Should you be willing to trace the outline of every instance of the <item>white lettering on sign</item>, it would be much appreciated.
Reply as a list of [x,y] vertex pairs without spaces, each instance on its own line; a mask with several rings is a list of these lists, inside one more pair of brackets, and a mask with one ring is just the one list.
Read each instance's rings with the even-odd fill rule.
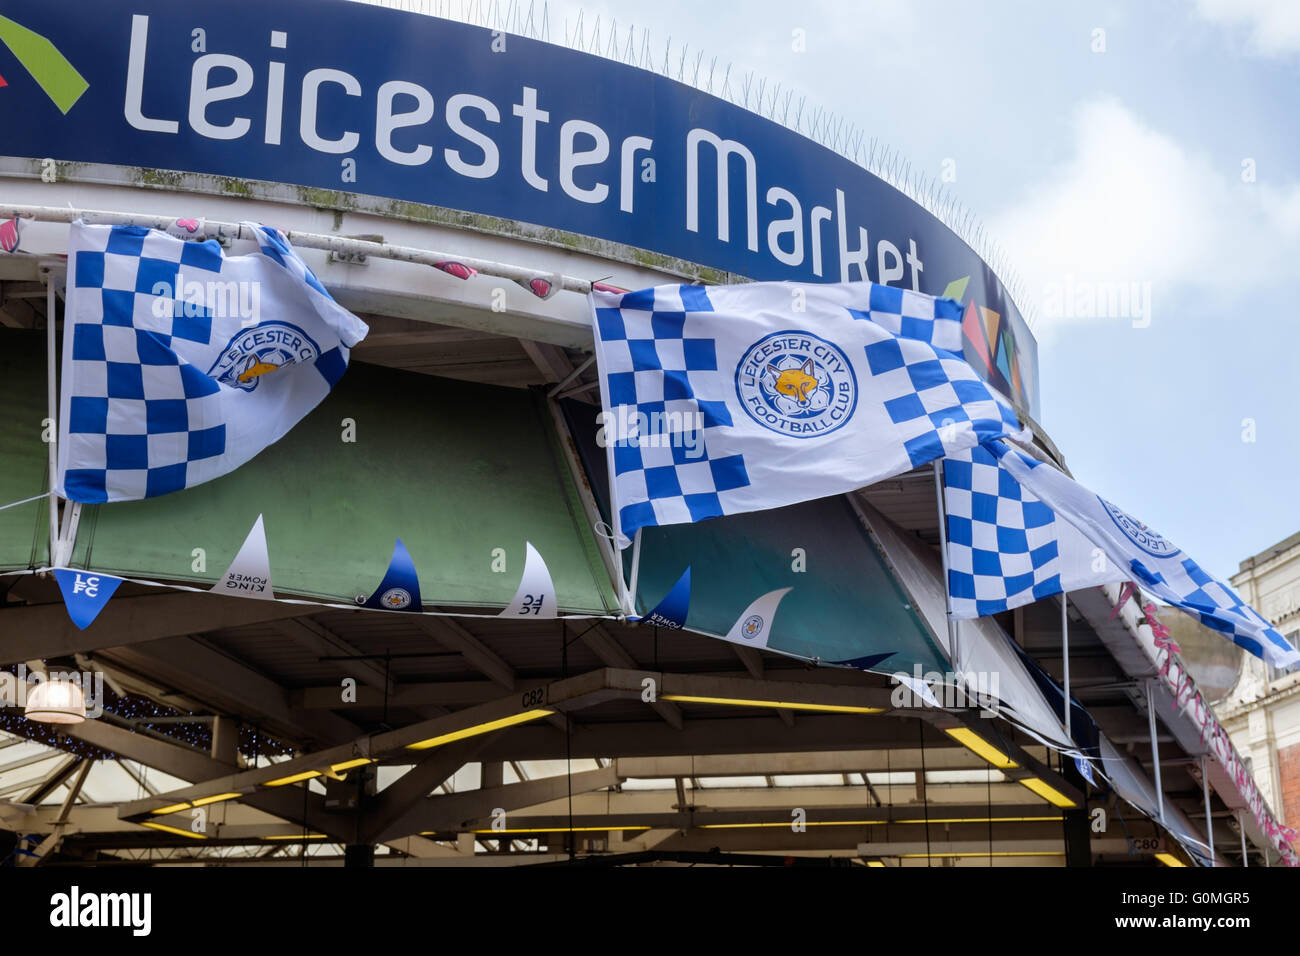
[[[656,179],[655,140],[642,134],[613,138],[606,127],[586,117],[556,117],[554,125],[541,88],[524,84],[512,103],[500,103],[468,91],[435,92],[411,78],[387,76],[377,88],[367,88],[355,74],[331,66],[301,67],[296,74],[275,51],[289,48],[288,31],[271,31],[264,63],[221,51],[204,52],[191,63],[185,125],[201,138],[223,141],[249,140],[277,148],[284,143],[284,100],[299,102],[298,143],[320,154],[351,154],[366,144],[394,167],[432,167],[472,181],[516,176],[534,190],[548,194],[552,174],[567,200],[591,206],[610,206],[629,214],[635,209],[636,169],[642,168],[643,198],[650,200]],[[762,183],[762,170],[753,148],[699,125],[685,133],[685,195],[684,224],[689,233],[712,232],[719,243],[740,245],[788,267],[810,266],[815,276],[835,273],[824,252],[834,248],[841,280],[857,278],[918,289],[923,265],[913,237],[877,237],[864,224],[849,222],[846,193],[833,182],[823,182],[799,195],[780,183]],[[168,71],[157,66],[149,73],[149,15],[132,16],[123,115],[130,127],[150,134],[181,135],[181,117],[145,114],[149,86],[171,81]],[[517,118],[517,163],[501,163],[502,115]],[[347,157],[359,192],[367,191],[359,176],[385,176],[383,164],[364,164]],[[714,228],[701,230],[701,201],[713,206]],[[743,236],[733,235],[732,212],[743,207]],[[827,242],[822,229],[832,225],[835,240]]]

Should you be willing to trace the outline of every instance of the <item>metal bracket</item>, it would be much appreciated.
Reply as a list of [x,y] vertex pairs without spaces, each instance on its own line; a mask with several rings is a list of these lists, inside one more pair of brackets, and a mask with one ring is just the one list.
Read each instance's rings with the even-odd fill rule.
[[[366,254],[356,251],[341,252],[336,250],[331,250],[328,257],[330,262],[358,265],[364,265],[368,262]],[[383,244],[383,236],[379,234],[340,235],[342,238]]]

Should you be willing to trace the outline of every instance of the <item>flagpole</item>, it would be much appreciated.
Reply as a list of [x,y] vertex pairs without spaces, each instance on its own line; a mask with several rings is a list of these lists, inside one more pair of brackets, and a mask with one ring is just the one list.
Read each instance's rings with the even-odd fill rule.
[[1068,615],[1068,603],[1067,594],[1064,590],[1061,594],[1061,619],[1062,637],[1064,710],[1064,729],[1068,742],[1073,742],[1071,730],[1070,666],[1069,652]]
[[1212,867],[1217,865],[1217,860],[1215,854],[1215,841],[1211,811],[1210,793],[1208,775],[1208,762],[1206,756],[1202,755],[1200,761],[1207,833]]
[[[612,542],[613,570],[617,571],[619,604],[625,616],[634,612],[624,572],[621,520],[614,455],[615,437],[615,424],[609,411],[611,407],[607,380],[602,371],[599,356],[601,342],[598,328],[593,326],[595,342],[592,358],[596,363],[602,412],[597,417],[598,424],[603,422],[605,427],[605,449],[609,499],[609,526],[612,532]],[[584,368],[592,363],[586,361]],[[639,532],[636,539],[639,544]]]
[[1154,781],[1158,803],[1160,825],[1165,826],[1165,808],[1161,780],[1161,768],[1159,756],[1155,713],[1154,690],[1155,685],[1153,681],[1148,680],[1145,687],[1147,699],[1148,722],[1154,772]]
[[638,528],[634,536],[632,562],[631,566],[627,609],[630,614],[635,614],[635,600],[639,575],[642,535],[643,528]]
[[[612,541],[619,588],[619,603],[625,615],[630,613],[629,590],[624,572],[623,551],[620,541],[623,537],[617,496],[612,449],[612,442],[607,442],[607,466],[609,477],[610,511],[610,522],[612,529]],[[634,551],[634,561],[637,556]],[[636,539],[639,541],[639,532]],[[602,393],[604,388],[602,383]]]
[[47,359],[47,413],[50,431],[50,439],[48,445],[49,495],[49,561],[51,568],[58,563],[59,533],[59,511],[58,498],[54,492],[57,481],[57,464],[58,460],[57,445],[58,433],[57,412],[56,345],[56,318],[57,300],[52,267],[47,265],[42,268],[46,285]]
[[70,560],[75,543],[82,509],[82,502],[69,502],[70,507],[65,508],[65,518],[60,534],[60,544],[59,559],[61,565],[65,565]]
[[934,462],[934,474],[938,514],[942,573],[945,599],[945,617],[949,642],[950,656],[955,672],[959,672],[957,634],[951,615],[951,599],[949,591],[949,573],[948,548],[946,530],[946,510],[944,501],[942,471],[942,458],[936,458]]

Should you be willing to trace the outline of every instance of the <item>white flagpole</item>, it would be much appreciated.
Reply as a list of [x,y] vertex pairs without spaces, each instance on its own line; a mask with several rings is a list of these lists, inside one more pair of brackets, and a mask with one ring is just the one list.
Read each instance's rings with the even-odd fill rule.
[[47,412],[51,437],[48,443],[49,495],[49,561],[51,568],[59,562],[59,510],[58,499],[54,492],[57,480],[58,401],[56,371],[56,315],[57,301],[53,270],[48,265],[42,268],[46,285],[47,341]]
[[[619,604],[626,616],[634,613],[634,607],[624,574],[621,520],[614,460],[615,424],[609,417],[611,406],[606,378],[602,371],[599,359],[600,349],[600,332],[593,324],[595,343],[591,359],[596,365],[603,419],[598,417],[598,422],[603,420],[605,424],[605,446],[609,499],[610,519],[609,524],[612,532],[613,569],[617,571]],[[585,362],[583,368],[589,366],[592,362]],[[636,540],[639,545],[639,533]]]
[[70,560],[75,542],[83,504],[79,502],[69,502],[70,507],[64,509],[64,520],[60,535],[59,564],[64,565]]
[[1071,730],[1070,670],[1068,624],[1068,605],[1067,594],[1063,591],[1061,595],[1061,620],[1062,634],[1064,713],[1064,729],[1068,741],[1073,742]]
[[629,614],[635,614],[635,602],[639,573],[642,537],[642,528],[638,528],[634,536],[632,561],[628,591],[628,600],[627,609]]
[[1215,854],[1215,841],[1211,811],[1210,791],[1208,777],[1208,765],[1207,758],[1203,755],[1200,761],[1207,833],[1212,867],[1217,865],[1217,860]]
[[[619,602],[625,614],[633,614],[634,610],[623,568],[622,549],[619,542],[623,538],[616,486],[613,457],[613,443],[607,440],[607,466],[609,477],[610,523],[612,527],[613,538],[612,542],[619,587]],[[639,548],[634,553],[634,575]],[[635,540],[639,545],[639,530]],[[602,394],[605,387],[602,380]]]
[[950,656],[955,672],[960,674],[961,670],[958,661],[959,653],[956,628],[951,616],[951,603],[949,587],[948,549],[946,531],[946,511],[943,491],[942,468],[942,458],[934,460],[934,474],[939,523],[942,574],[945,599],[945,615],[949,642]]
[[1159,818],[1161,825],[1165,825],[1165,807],[1161,779],[1161,774],[1156,725],[1154,697],[1154,682],[1148,680],[1146,684],[1147,706],[1149,731],[1154,772],[1154,782],[1158,802]]

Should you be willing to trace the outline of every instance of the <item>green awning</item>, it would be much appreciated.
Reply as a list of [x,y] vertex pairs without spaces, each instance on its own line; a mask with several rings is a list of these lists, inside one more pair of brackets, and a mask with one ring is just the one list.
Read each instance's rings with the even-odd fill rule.
[[[831,497],[771,511],[730,516],[694,524],[644,529],[637,592],[638,611],[645,614],[665,595],[688,565],[692,568],[692,597],[687,627],[715,635],[725,635],[752,600],[765,593],[785,587],[793,589],[780,601],[768,648],[830,663],[847,663],[892,674],[920,663],[925,671],[945,669],[943,658],[896,580],[892,576],[844,498]],[[624,558],[630,567],[630,548]]]
[[[4,414],[0,419],[0,506],[41,494],[49,489],[48,445],[41,439],[47,414],[47,351],[44,331],[0,329],[0,395],[3,399]],[[49,508],[47,498],[0,512],[0,572],[46,565],[48,557]]]
[[[778,607],[768,643],[769,649],[827,662],[847,662],[884,673],[911,672],[918,663],[924,672],[947,669],[946,659],[845,498],[838,496],[773,510],[717,518],[693,524],[646,528],[643,533],[636,600],[639,613],[650,611],[664,597],[689,565],[692,589],[687,628],[715,636],[726,635],[748,604],[769,591],[791,588]],[[562,406],[603,515],[609,515],[605,451],[596,444],[595,407],[571,401]],[[624,570],[630,574],[632,548],[623,550]],[[804,570],[799,571],[797,548],[802,553]]]
[[[329,397],[285,437],[232,474],[193,488],[154,499],[85,507],[72,565],[124,576],[211,585],[224,572],[258,515],[263,513],[275,592],[347,602],[375,590],[388,565],[396,538],[402,538],[418,569],[425,604],[451,608],[506,606],[514,596],[523,568],[526,541],[530,541],[548,563],[561,611],[601,614],[617,606],[615,597],[558,446],[544,399],[529,391],[459,382],[355,363]],[[499,548],[506,554],[505,571],[493,571]],[[347,421],[354,423],[356,441],[343,440]]]

